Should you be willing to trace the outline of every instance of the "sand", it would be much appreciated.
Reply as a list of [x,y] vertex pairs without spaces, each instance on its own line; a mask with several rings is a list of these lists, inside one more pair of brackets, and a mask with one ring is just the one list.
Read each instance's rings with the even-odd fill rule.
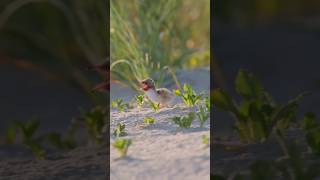
[[[132,145],[129,147],[128,156],[122,159],[118,159],[118,152],[111,146],[116,137],[110,136],[110,169],[111,180],[139,179],[168,180],[174,179],[175,180],[195,180],[193,179],[205,180],[209,179],[210,171],[210,148],[203,144],[202,139],[202,135],[210,136],[210,123],[208,120],[201,129],[196,118],[191,127],[187,129],[183,129],[172,122],[170,118],[174,116],[183,116],[198,109],[195,107],[187,107],[180,101],[178,96],[175,107],[163,108],[156,112],[146,106],[140,110],[137,108],[131,109],[127,112],[120,112],[114,109],[111,110],[111,121],[110,125],[112,130],[118,123],[122,123],[126,125],[127,138],[132,139]],[[209,73],[208,69],[199,69],[188,71],[178,71],[177,76],[181,84],[188,83],[192,85],[197,92],[203,92],[208,93],[209,89]],[[111,87],[111,99],[122,98],[128,101],[132,99],[137,93],[127,88],[120,85],[113,84]],[[145,126],[143,120],[146,116],[155,118],[156,122],[149,126]],[[164,83],[168,89],[174,89],[174,83]],[[199,81],[199,77],[206,81]]]
[[[111,180],[138,179],[152,179],[156,180],[173,179],[177,180],[188,179],[209,179],[210,169],[210,149],[206,145],[202,143],[202,135],[210,136],[210,124],[208,120],[203,128],[199,128],[199,124],[196,119],[190,129],[182,129],[171,121],[169,117],[178,116],[182,116],[190,112],[195,111],[195,108],[189,108],[182,106],[171,108],[163,108],[158,113],[149,108],[145,108],[140,111],[137,109],[130,110],[129,112],[123,112],[111,111],[111,128],[113,129],[117,123],[121,122],[126,125],[128,135],[126,138],[132,139],[132,144],[129,149],[128,153],[128,157],[121,159],[117,159],[118,155],[115,149],[111,146],[110,156],[111,160],[110,164],[111,168]],[[146,127],[143,126],[143,118],[147,116],[157,119],[155,123]],[[111,144],[116,138],[111,138]]]

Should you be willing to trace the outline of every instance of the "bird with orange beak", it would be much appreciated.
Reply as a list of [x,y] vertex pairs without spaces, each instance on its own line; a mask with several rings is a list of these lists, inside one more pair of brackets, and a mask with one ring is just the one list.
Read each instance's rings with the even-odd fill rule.
[[148,99],[154,103],[160,103],[161,108],[162,107],[166,107],[170,106],[174,98],[175,97],[171,91],[165,88],[160,88],[156,89],[154,80],[150,78],[146,78],[148,79],[145,79],[140,82],[141,86],[141,90],[144,92]]

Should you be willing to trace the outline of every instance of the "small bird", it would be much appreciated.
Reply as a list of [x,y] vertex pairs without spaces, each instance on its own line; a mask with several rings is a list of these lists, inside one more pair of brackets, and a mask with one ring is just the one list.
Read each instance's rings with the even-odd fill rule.
[[171,91],[165,88],[159,88],[157,89],[156,90],[154,81],[150,78],[148,78],[140,82],[141,86],[142,86],[141,91],[142,89],[145,93],[149,100],[155,103],[160,103],[161,108],[162,107],[166,106],[166,107],[170,105],[175,97]]

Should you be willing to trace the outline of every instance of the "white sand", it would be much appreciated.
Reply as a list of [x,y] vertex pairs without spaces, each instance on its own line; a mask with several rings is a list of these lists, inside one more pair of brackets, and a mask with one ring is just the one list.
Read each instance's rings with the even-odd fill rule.
[[[163,108],[156,112],[149,108],[145,107],[140,112],[137,108],[133,109],[128,112],[119,112],[116,110],[111,110],[111,134],[114,127],[120,122],[125,124],[128,136],[124,137],[132,139],[132,145],[129,147],[128,156],[122,159],[118,159],[118,152],[111,146],[115,139],[111,135],[110,156],[110,165],[111,169],[110,174],[112,180],[159,180],[196,180],[208,180],[210,175],[210,149],[202,143],[202,135],[210,136],[210,123],[208,119],[203,128],[200,128],[198,119],[195,119],[190,129],[182,129],[172,122],[170,118],[174,116],[182,116],[187,114],[192,111],[196,112],[196,107],[192,108],[186,107],[182,104],[179,104],[172,108]],[[208,92],[209,88],[209,70],[198,70],[192,73],[182,73],[181,76],[178,75],[180,81],[190,83],[199,92],[200,90]],[[135,94],[132,91],[112,85],[111,88],[111,95],[112,99],[119,97],[125,97],[129,99]],[[143,120],[147,115],[156,119],[155,124],[147,127],[143,127]],[[202,82],[195,80],[202,76]]]
[[[162,109],[156,113],[151,109],[147,108],[143,109],[139,112],[137,108],[129,112],[121,112],[111,111],[111,130],[120,122],[126,125],[127,138],[132,139],[132,144],[129,148],[128,157],[123,159],[117,159],[118,155],[115,149],[111,145],[110,149],[111,169],[110,174],[112,180],[141,179],[157,179],[161,180],[170,179],[179,180],[186,179],[200,179],[209,179],[210,169],[210,150],[202,142],[202,135],[209,135],[209,120],[203,128],[199,128],[198,120],[194,121],[190,129],[181,129],[169,119],[171,117],[184,115],[191,111],[195,111],[195,108],[179,107]],[[143,128],[143,118],[146,116],[154,117],[156,120],[155,124]],[[111,143],[115,140],[112,137]]]

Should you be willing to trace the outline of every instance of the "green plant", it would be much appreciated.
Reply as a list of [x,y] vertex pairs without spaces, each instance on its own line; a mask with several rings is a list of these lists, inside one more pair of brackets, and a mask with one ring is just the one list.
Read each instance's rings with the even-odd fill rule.
[[156,113],[160,108],[160,103],[155,103],[151,101],[149,101],[150,106]]
[[144,123],[148,125],[154,124],[155,123],[155,119],[151,117],[145,117],[144,119]]
[[119,98],[115,99],[115,100],[111,102],[111,106],[114,108],[116,108],[120,111],[124,112],[126,110],[130,108],[130,105],[129,104],[124,102],[121,98]]
[[210,101],[209,97],[205,97],[205,101],[204,99],[206,110],[210,112],[211,108],[210,110],[211,104],[210,106]]
[[0,4],[1,13],[0,14],[0,33],[1,45],[6,46],[4,51],[12,55],[18,52],[24,52],[22,59],[26,59],[28,63],[35,65],[43,72],[49,72],[44,74],[54,75],[55,77],[62,78],[66,81],[72,81],[72,83],[68,83],[82,88],[91,98],[97,102],[101,101],[95,96],[89,93],[92,86],[89,80],[85,75],[86,70],[77,65],[86,63],[95,64],[101,62],[107,55],[107,49],[109,49],[107,26],[107,7],[104,0],[92,1],[81,0],[77,1],[68,0],[62,1],[54,1],[50,0],[46,1],[30,0],[26,1],[16,0],[10,1],[2,1]]
[[35,135],[39,128],[40,122],[38,119],[33,119],[31,120],[26,122],[16,121],[12,127],[8,128],[6,135],[7,143],[10,144],[14,143],[15,139],[19,137],[19,142],[20,142],[32,151],[33,154],[39,159],[43,159],[45,155],[46,151],[42,145],[43,138],[42,136],[38,136],[36,137]]
[[264,142],[274,130],[279,135],[295,121],[295,113],[300,101],[308,93],[303,93],[291,100],[287,104],[281,105],[276,103],[271,96],[264,89],[258,80],[252,75],[243,70],[240,70],[236,78],[235,85],[237,93],[242,97],[242,101],[239,104],[234,100],[225,92],[219,89],[214,90],[211,97],[214,105],[223,110],[230,112],[235,117],[236,123],[234,127],[237,133],[244,142]]
[[120,156],[120,158],[127,156],[127,153],[129,148],[132,143],[132,140],[130,139],[118,139],[113,143],[113,147],[116,148]]
[[184,116],[180,117],[176,116],[170,119],[172,119],[172,120],[175,124],[179,125],[180,128],[189,128],[191,125],[195,117],[195,114],[192,112],[191,112],[186,116]]
[[113,135],[117,137],[120,137],[128,135],[127,134],[125,131],[125,124],[120,123],[119,122],[113,132]]
[[135,97],[138,107],[141,108],[144,102],[144,95],[138,95]]
[[[111,52],[111,74],[117,79],[128,84],[136,90],[139,90],[135,82],[144,78],[149,77],[156,73],[160,73],[163,78],[164,66],[177,67],[182,67],[185,61],[187,61],[192,53],[196,51],[194,48],[186,46],[188,39],[192,44],[204,33],[200,33],[192,40],[189,38],[195,33],[191,33],[190,21],[186,21],[182,23],[181,19],[186,18],[185,13],[183,10],[184,1],[179,0],[171,1],[160,1],[148,2],[146,1],[142,3],[138,0],[134,0],[129,2],[125,2],[112,0],[110,3],[110,12],[111,26],[110,30]],[[209,1],[199,2],[201,9],[208,9],[206,5],[210,2]],[[196,29],[194,26],[194,30],[199,30],[199,25]],[[209,11],[204,11],[207,16]],[[188,6],[188,9],[193,8]],[[203,40],[209,42],[205,39]]]
[[182,93],[180,89],[178,89],[174,91],[175,95],[180,96],[185,104],[189,106],[193,106],[201,100],[202,95],[200,94],[196,94],[196,93],[193,89],[191,85],[185,84],[184,83],[183,89],[184,93],[183,91]]
[[200,122],[200,127],[203,127],[204,123],[208,120],[209,116],[209,112],[207,111],[200,105],[199,107],[199,111],[196,112],[196,114]]
[[82,117],[78,120],[83,123],[85,128],[86,128],[89,135],[97,144],[101,144],[103,141],[103,135],[102,137],[103,131],[103,127],[105,126],[107,115],[107,113],[105,109],[99,106],[98,106],[87,112],[82,110]]
[[202,135],[202,143],[206,145],[207,146],[209,146],[210,140],[210,138],[206,135]]
[[310,113],[306,113],[304,117],[303,126],[302,126],[305,131],[306,140],[308,144],[308,145],[312,150],[312,152],[318,155],[320,155],[320,124],[316,121],[316,117],[314,113],[308,112]]

